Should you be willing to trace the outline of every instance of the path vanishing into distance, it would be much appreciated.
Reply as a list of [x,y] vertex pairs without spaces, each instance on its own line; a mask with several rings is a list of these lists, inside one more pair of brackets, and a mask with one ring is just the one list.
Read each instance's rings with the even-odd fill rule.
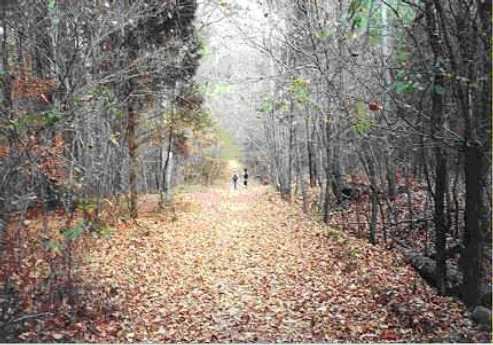
[[493,343],[493,296],[492,167],[492,56],[493,0],[120,0],[0,0],[0,343],[336,343]]
[[[299,207],[284,202],[266,186],[254,186],[236,191],[223,187],[200,188],[177,196],[174,208],[165,211],[145,213],[138,221],[138,225],[128,225],[115,232],[111,239],[98,239],[97,245],[92,247],[81,270],[88,295],[85,306],[79,313],[80,321],[65,327],[58,323],[55,334],[47,323],[45,334],[60,340],[67,339],[96,342],[253,342],[332,342],[337,341],[370,342],[396,340],[405,342],[460,339],[475,340],[471,334],[459,334],[464,329],[472,329],[461,305],[448,298],[437,296],[399,256],[387,250],[369,245],[367,241],[351,238],[309,220],[299,212]],[[142,207],[152,205],[153,197],[143,197]]]

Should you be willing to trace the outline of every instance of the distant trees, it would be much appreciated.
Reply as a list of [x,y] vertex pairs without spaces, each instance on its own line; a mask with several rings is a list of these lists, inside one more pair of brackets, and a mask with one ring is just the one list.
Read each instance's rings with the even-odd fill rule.
[[[181,0],[174,3],[150,0],[106,1],[16,1],[2,6],[2,97],[0,139],[4,152],[2,156],[2,197],[4,213],[19,208],[12,204],[12,195],[17,195],[23,200],[28,200],[30,193],[42,204],[45,197],[54,198],[53,202],[62,202],[67,210],[79,198],[85,198],[117,196],[129,192],[129,209],[132,217],[137,217],[137,195],[146,183],[143,153],[147,158],[154,151],[154,160],[162,159],[153,148],[152,136],[153,126],[159,126],[176,106],[180,94],[190,86],[200,58],[199,45],[193,25],[197,4],[195,0]],[[55,139],[63,148],[48,161],[58,168],[57,176],[51,176],[43,164],[43,158],[52,153]],[[154,174],[164,176],[165,165],[156,164]],[[160,150],[175,150],[174,146],[164,147],[167,140],[160,140]],[[47,152],[36,155],[32,150],[39,148]],[[204,124],[212,124],[203,115]],[[32,201],[25,201],[28,208],[32,206]],[[165,188],[161,180],[158,185]],[[170,139],[174,133],[168,132]]]
[[[270,83],[271,91],[260,103],[258,109],[263,119],[272,181],[279,189],[284,199],[291,199],[294,174],[298,174],[301,192],[304,185],[318,186],[317,204],[323,220],[329,224],[355,222],[358,229],[367,228],[372,243],[388,240],[429,253],[428,246],[410,239],[424,234],[426,239],[434,235],[434,282],[442,294],[452,290],[450,274],[455,274],[453,256],[459,251],[463,285],[459,292],[469,305],[479,305],[480,289],[491,267],[491,249],[489,245],[491,210],[490,190],[491,186],[491,59],[491,3],[483,1],[400,1],[360,0],[329,2],[287,0],[269,1],[266,8],[277,22],[261,50],[265,52],[280,76]],[[349,207],[357,219],[336,221]],[[311,193],[301,194],[305,206]],[[347,199],[353,199],[354,205],[347,206]],[[420,186],[425,187],[426,194],[420,193]]]
[[[102,218],[102,214],[125,218],[138,216],[138,194],[144,192],[158,192],[169,197],[173,178],[177,183],[184,179],[192,160],[189,154],[197,146],[196,141],[206,138],[200,145],[201,152],[214,145],[219,145],[210,115],[202,106],[202,95],[193,80],[200,56],[200,47],[193,23],[197,7],[196,0],[161,1],[155,0],[76,0],[0,1],[0,267],[0,315],[0,331],[2,340],[6,326],[24,312],[24,301],[18,293],[28,286],[37,290],[36,295],[31,291],[24,297],[29,305],[45,303],[45,310],[55,310],[59,294],[73,298],[74,269],[76,258],[73,250],[84,241],[84,232],[108,232],[109,227]],[[23,280],[35,269],[29,264],[35,255],[45,258],[46,276],[38,276],[36,280]]]

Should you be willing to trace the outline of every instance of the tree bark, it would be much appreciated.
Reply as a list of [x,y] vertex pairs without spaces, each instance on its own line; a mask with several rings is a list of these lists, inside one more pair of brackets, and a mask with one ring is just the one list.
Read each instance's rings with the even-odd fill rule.
[[315,152],[313,141],[314,134],[310,127],[310,118],[306,116],[305,123],[307,140],[306,144],[307,148],[309,175],[309,184],[311,188],[316,187],[317,183],[316,161]]
[[446,258],[445,254],[446,248],[446,231],[447,233],[445,214],[445,195],[447,191],[447,155],[445,150],[437,135],[441,133],[444,125],[444,102],[443,98],[444,82],[442,61],[444,56],[440,43],[440,35],[436,21],[435,13],[432,2],[428,1],[426,7],[427,30],[431,48],[434,55],[434,78],[431,97],[432,103],[432,116],[431,131],[434,142],[434,153],[436,162],[435,173],[434,210],[435,236],[436,264],[436,284],[439,293],[443,295],[446,291]]
[[138,165],[138,160],[136,132],[138,116],[133,108],[129,99],[128,112],[127,139],[128,150],[130,163],[129,166],[129,207],[130,217],[134,219],[138,218],[138,191],[137,187]]

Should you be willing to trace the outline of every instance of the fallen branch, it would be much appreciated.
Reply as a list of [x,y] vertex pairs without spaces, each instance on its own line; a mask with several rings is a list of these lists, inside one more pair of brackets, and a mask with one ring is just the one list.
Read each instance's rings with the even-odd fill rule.
[[29,315],[25,315],[16,319],[10,320],[5,323],[2,325],[0,325],[0,329],[3,329],[8,326],[13,324],[25,321],[31,319],[36,319],[53,314],[50,312],[43,312],[45,313],[41,313]]

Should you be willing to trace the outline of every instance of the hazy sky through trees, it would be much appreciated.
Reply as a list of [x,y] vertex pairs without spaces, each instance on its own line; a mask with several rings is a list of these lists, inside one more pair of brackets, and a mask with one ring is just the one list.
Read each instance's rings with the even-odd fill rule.
[[269,73],[269,58],[253,45],[262,43],[262,33],[267,31],[269,21],[264,16],[261,6],[255,1],[236,0],[227,2],[204,0],[200,4],[197,25],[200,31],[200,36],[204,44],[203,55],[196,79],[206,88],[206,104],[224,129],[231,133],[240,145],[251,140],[252,136],[261,134],[261,122],[257,120],[256,109],[268,87],[268,83],[262,79]]

